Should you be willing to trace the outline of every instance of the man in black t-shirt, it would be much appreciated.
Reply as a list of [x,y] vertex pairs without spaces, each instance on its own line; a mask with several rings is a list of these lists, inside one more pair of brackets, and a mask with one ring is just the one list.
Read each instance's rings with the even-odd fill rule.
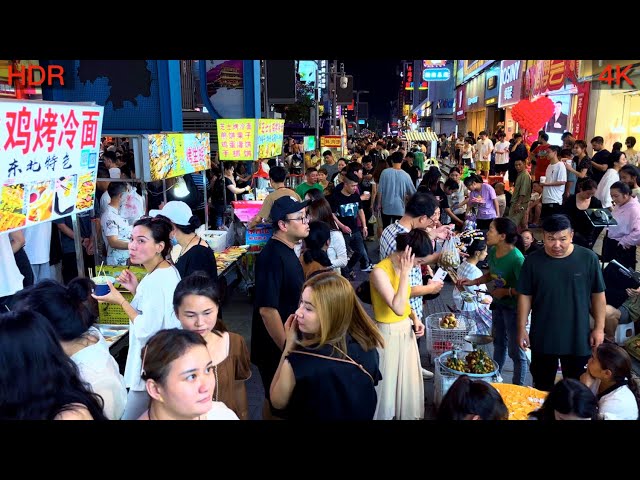
[[[345,236],[345,243],[349,245],[354,252],[346,267],[341,270],[344,277],[353,279],[355,276],[352,270],[355,265],[362,257],[369,258],[363,239],[367,237],[367,225],[363,209],[361,197],[355,192],[360,179],[353,173],[347,173],[343,184],[343,188],[339,191],[335,191],[328,199],[332,209],[338,220],[338,226]],[[371,271],[373,265],[368,265],[361,271],[366,272]],[[360,227],[358,227],[357,220],[360,219]]]
[[[555,214],[546,218],[542,224],[544,248],[530,254],[525,259],[517,284],[518,300],[518,342],[521,348],[531,347],[531,371],[535,388],[548,391],[553,387],[559,359],[564,378],[580,379],[593,348],[603,342],[606,306],[604,281],[598,258],[593,251],[573,244],[573,231],[568,216]],[[529,312],[532,313],[530,332],[525,331]],[[590,309],[595,321],[593,330],[590,325]]]
[[262,415],[265,419],[273,415],[282,417],[283,413],[273,409],[270,403],[270,386],[278,366],[285,343],[284,323],[298,308],[304,277],[301,264],[294,252],[294,244],[310,235],[306,210],[307,202],[298,202],[292,197],[284,196],[274,202],[270,212],[274,234],[257,257],[255,268],[255,294],[251,341],[251,360],[259,369],[263,384],[266,400]]
[[418,167],[414,165],[415,156],[413,152],[408,152],[405,156],[405,158],[402,164],[402,170],[409,174],[414,185],[416,185],[418,179],[421,173]]
[[591,159],[592,173],[592,177],[598,184],[608,168],[608,159],[610,152],[604,148],[604,139],[600,136],[596,136],[591,141],[591,143],[594,153],[593,157]]

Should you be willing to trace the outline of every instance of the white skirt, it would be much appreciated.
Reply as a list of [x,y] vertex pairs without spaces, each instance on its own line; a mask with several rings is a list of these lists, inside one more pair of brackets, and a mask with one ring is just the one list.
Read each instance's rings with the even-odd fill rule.
[[411,320],[406,319],[399,322],[391,324],[376,322],[379,329],[384,339],[384,349],[378,348],[380,359],[380,369],[382,376],[382,380],[375,389],[378,397],[376,410],[374,416],[374,420],[415,420],[424,418],[424,386],[418,347]]

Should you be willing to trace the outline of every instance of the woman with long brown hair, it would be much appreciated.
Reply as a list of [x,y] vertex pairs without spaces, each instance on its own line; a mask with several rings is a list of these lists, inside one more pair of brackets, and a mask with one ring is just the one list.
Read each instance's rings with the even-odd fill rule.
[[326,199],[320,199],[312,202],[308,205],[307,210],[310,221],[318,221],[326,223],[330,226],[330,243],[327,252],[327,254],[336,273],[340,273],[340,269],[346,267],[348,260],[346,245],[344,238],[337,225],[329,203]]
[[309,279],[304,285],[299,308],[285,322],[286,343],[278,369],[272,382],[270,391],[271,401],[276,408],[286,409],[289,419],[353,420],[372,420],[377,402],[375,386],[380,379],[378,348],[383,348],[383,340],[374,323],[361,306],[350,283],[344,278],[333,273],[323,273]]

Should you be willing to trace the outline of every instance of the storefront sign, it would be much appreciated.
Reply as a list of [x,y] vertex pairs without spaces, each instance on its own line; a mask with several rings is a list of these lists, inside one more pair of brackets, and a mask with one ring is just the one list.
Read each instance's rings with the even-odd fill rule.
[[334,148],[340,148],[341,146],[341,136],[339,135],[334,135],[330,136],[321,136],[320,139],[320,143],[321,147]]
[[69,103],[54,103],[35,101],[0,100],[0,232],[11,231],[92,209],[94,202],[100,135],[102,129],[103,107]]
[[233,161],[255,160],[255,139],[256,119],[216,119],[219,150],[219,160],[224,161],[228,160]]
[[272,226],[263,224],[252,230],[247,230],[246,233],[245,243],[248,245],[262,245],[266,244],[273,234],[273,230]]
[[284,125],[284,119],[259,119],[257,136],[258,158],[271,158],[281,154],[282,152]]
[[428,68],[423,70],[422,76],[423,80],[428,81],[446,81],[450,79],[451,74],[449,69],[445,67],[441,68]]
[[171,133],[167,134],[148,134],[148,145],[149,159],[148,166],[144,161],[143,168],[145,169],[144,176],[145,181],[155,181],[197,172],[210,168],[211,162],[209,133]]
[[588,102],[589,100],[591,83],[588,82],[577,84],[578,91],[575,97],[575,110],[572,119],[572,130],[573,136],[577,139],[583,139],[586,133],[586,129],[588,109]]
[[520,60],[502,60],[500,68],[500,75],[498,104],[499,108],[515,104],[520,100],[522,83],[522,70],[523,62]]
[[551,92],[562,89],[567,81],[573,84],[577,83],[577,60],[539,60],[527,69],[525,77],[525,97],[532,98]]
[[466,106],[466,112],[481,110],[485,108],[485,80],[486,82],[485,72],[482,72],[479,76],[475,77],[466,84],[466,89],[465,94],[467,99]]
[[466,85],[462,85],[456,89],[455,113],[456,120],[461,120],[465,119],[466,100],[465,95],[466,97]]
[[405,73],[404,88],[406,90],[413,90],[414,88],[413,67],[412,63],[409,62],[405,64],[405,68],[404,73]]
[[488,69],[484,75],[486,76],[484,98],[485,96],[485,105],[492,105],[497,103],[497,98],[499,93],[498,84],[499,84],[498,79],[500,71],[500,67],[498,65],[494,65]]
[[488,67],[495,60],[458,60],[458,69],[456,77],[456,84],[460,84],[468,81],[472,77],[480,72],[484,69]]

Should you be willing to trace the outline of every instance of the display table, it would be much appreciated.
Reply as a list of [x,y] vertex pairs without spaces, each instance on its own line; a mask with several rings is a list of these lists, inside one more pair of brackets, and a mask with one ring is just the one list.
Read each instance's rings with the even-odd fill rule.
[[531,412],[540,408],[547,396],[548,392],[538,390],[532,387],[501,383],[491,383],[492,386],[496,388],[502,397],[504,402],[508,409],[509,413],[509,420],[527,420],[528,416]]

